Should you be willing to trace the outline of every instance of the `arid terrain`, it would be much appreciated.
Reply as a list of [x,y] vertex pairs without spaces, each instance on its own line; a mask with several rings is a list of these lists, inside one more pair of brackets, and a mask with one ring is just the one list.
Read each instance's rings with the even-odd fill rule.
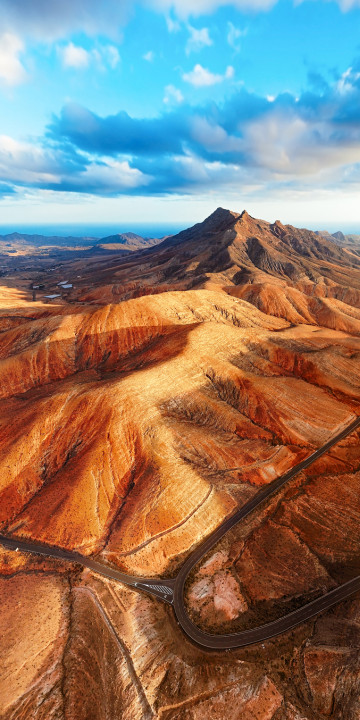
[[[0,279],[0,532],[89,554],[132,575],[173,578],[192,550],[261,487],[299,462],[360,414],[360,258],[326,236],[220,209],[203,222],[146,250],[136,247],[125,257],[115,253],[65,260],[50,273],[34,266]],[[360,716],[360,599],[359,594],[290,632],[261,644],[227,652],[207,652],[192,644],[177,625],[172,608],[149,596],[103,578],[76,565],[0,548],[1,643],[0,720],[265,720],[358,720]],[[360,573],[360,431],[342,441],[223,538],[187,580],[186,601],[189,615],[200,627],[215,634],[253,627],[286,613]],[[73,285],[68,293],[59,292],[59,282]],[[32,285],[41,285],[34,301]]]
[[74,236],[47,236],[35,234],[27,234],[14,232],[6,235],[0,235],[0,278],[20,272],[42,272],[46,274],[53,271],[67,261],[77,259],[84,261],[95,256],[109,256],[115,253],[117,257],[125,256],[138,251],[158,244],[162,240],[155,238],[143,237],[131,232],[108,236],[102,238]]
[[360,234],[345,234],[340,231],[338,231],[332,234],[326,231],[319,231],[317,234],[324,236],[325,238],[333,241],[348,252],[355,255],[360,256]]

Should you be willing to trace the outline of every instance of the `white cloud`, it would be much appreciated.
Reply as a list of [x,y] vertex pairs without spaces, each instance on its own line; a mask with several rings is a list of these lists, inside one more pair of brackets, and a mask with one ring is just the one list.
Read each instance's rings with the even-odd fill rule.
[[192,121],[191,136],[196,142],[207,150],[219,153],[239,152],[243,151],[243,141],[239,138],[228,135],[226,131],[219,125],[214,123],[210,123],[207,119],[198,115],[194,117]]
[[233,66],[228,66],[226,69],[225,75],[224,78],[227,79],[231,79],[234,77],[235,71]]
[[165,94],[163,100],[165,104],[177,103],[181,103],[184,99],[184,97],[180,90],[173,85],[169,84],[171,85],[166,86],[165,89]]
[[337,178],[340,168],[360,162],[360,137],[358,132],[354,131],[353,135],[349,134],[341,142],[333,143],[333,126],[321,119],[310,121],[299,117],[295,112],[283,113],[276,110],[270,114],[252,122],[243,129],[243,150],[248,159],[248,164],[263,170],[276,179],[286,176],[297,181],[299,177],[308,178],[312,182],[315,175],[334,172]]
[[48,153],[32,144],[19,142],[12,138],[6,135],[0,135],[0,179],[17,183],[35,183],[42,182],[47,183],[56,181],[58,166],[54,159],[53,153]]
[[[42,41],[54,41],[80,31],[93,36],[106,35],[113,38],[118,38],[120,28],[126,23],[133,13],[136,5],[142,5],[164,14],[169,32],[177,32],[180,28],[179,20],[210,14],[222,7],[231,6],[240,11],[258,12],[267,11],[277,4],[279,0],[123,0],[50,0],[1,0],[1,23],[3,30],[26,37],[32,37]],[[345,12],[360,6],[360,0],[335,0],[341,9]]]
[[186,54],[188,55],[192,52],[196,52],[207,46],[211,46],[213,43],[209,35],[209,31],[206,27],[199,30],[195,28],[188,24],[188,28],[190,35],[186,45]]
[[224,75],[213,73],[199,64],[196,64],[191,72],[182,74],[182,77],[184,81],[189,83],[196,87],[204,87],[213,85],[222,82],[226,79],[231,79],[234,75],[234,69],[232,66],[228,66]]
[[86,69],[91,63],[95,63],[100,70],[105,71],[107,66],[112,69],[116,68],[120,61],[120,55],[118,49],[113,45],[105,45],[99,46],[88,51],[81,46],[77,46],[70,42],[65,47],[57,48],[65,68]]
[[[351,10],[357,7],[360,7],[360,0],[335,0],[340,7],[340,9],[344,12],[346,12]],[[305,0],[296,0],[295,4],[303,4],[301,3]],[[329,0],[324,1],[329,2]]]
[[[253,12],[268,10],[276,4],[279,0],[196,0],[196,2],[193,0],[144,0],[147,5],[159,11],[166,12],[173,10],[177,17],[184,20],[192,16],[197,17],[210,14],[219,8],[230,5],[241,11],[245,10]],[[351,0],[342,0],[345,2],[351,2]]]
[[74,45],[71,41],[70,43],[61,49],[62,60],[64,67],[74,68],[79,69],[83,69],[89,66],[90,55],[83,47]]
[[[360,7],[360,0],[335,0],[343,12],[347,12],[355,8],[356,8]],[[294,0],[294,5],[298,5],[302,4],[305,0]],[[331,0],[323,0],[323,1],[328,2]]]
[[106,194],[110,194],[127,189],[129,190],[149,184],[151,178],[135,168],[130,167],[128,161],[118,161],[106,159],[108,160],[98,163],[93,163],[87,167],[85,171],[78,174],[70,180],[75,190],[77,185],[80,191],[88,189],[90,193],[94,188],[98,194],[102,192]]
[[61,153],[38,147],[29,143],[20,142],[8,136],[2,135],[0,139],[0,181],[11,182],[17,185],[29,185],[35,187],[61,186],[70,191],[93,192],[100,194],[110,194],[147,185],[151,181],[151,177],[137,169],[130,166],[128,161],[118,161],[107,158],[103,158],[84,167],[80,165],[75,170],[73,165],[69,165]]
[[233,188],[243,186],[247,174],[245,170],[237,165],[229,164],[224,164],[218,161],[214,162],[208,162],[190,153],[186,156],[174,157],[173,164],[179,183],[178,189],[175,185],[174,191],[178,190],[181,194],[186,193],[193,194],[195,188],[197,194],[202,190],[213,191],[215,187],[218,192],[227,186]]
[[149,62],[153,62],[155,56],[153,50],[152,52],[151,50],[147,52],[142,56],[145,61]]
[[233,23],[229,21],[228,24],[228,28],[227,41],[230,46],[237,52],[239,52],[241,47],[239,42],[240,38],[245,36],[247,33],[247,29],[242,30],[236,27]]
[[360,7],[360,0],[339,0],[339,4],[341,8],[345,12],[357,7]]
[[171,33],[175,33],[179,31],[181,27],[179,22],[176,20],[167,15],[166,18],[166,22],[168,30]]
[[104,48],[104,54],[111,68],[114,69],[116,68],[120,61],[120,55],[118,50],[115,46],[111,45],[109,45]]
[[[179,21],[210,14],[222,7],[231,6],[240,11],[259,12],[270,10],[280,0],[109,0],[50,0],[1,0],[1,25],[4,31],[8,31],[23,37],[32,37],[42,41],[51,42],[78,32],[82,32],[92,36],[105,36],[118,38],[120,28],[124,26],[134,12],[136,5],[144,6],[164,14],[169,32],[177,32],[180,28]],[[360,0],[335,0],[344,12],[360,6]],[[293,0],[298,3],[303,0]]]
[[41,41],[51,42],[77,32],[81,32],[94,36],[106,35],[110,37],[118,38],[119,28],[126,23],[134,10],[134,0],[66,0],[1,0],[1,26],[5,29],[25,37],[29,36]]
[[356,85],[360,77],[360,73],[353,70],[350,66],[341,76],[336,84],[335,88],[337,92],[341,95],[345,95],[355,90],[356,89]]
[[24,49],[23,43],[19,37],[10,33],[5,33],[0,36],[0,78],[6,85],[13,86],[19,84],[25,81],[27,76],[26,72],[19,58],[19,55]]

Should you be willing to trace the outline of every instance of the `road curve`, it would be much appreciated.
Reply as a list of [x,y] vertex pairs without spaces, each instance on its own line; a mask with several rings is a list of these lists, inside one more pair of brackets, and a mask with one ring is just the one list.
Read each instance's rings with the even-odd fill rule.
[[252,499],[226,520],[195,550],[182,566],[175,580],[173,604],[177,618],[184,632],[197,643],[208,648],[226,649],[245,646],[254,643],[261,642],[279,634],[305,621],[356,592],[360,587],[360,576],[341,586],[293,612],[269,624],[230,635],[210,635],[199,629],[189,618],[184,602],[184,591],[187,578],[192,569],[225,534],[263,502],[303,470],[307,468],[334,446],[360,426],[360,416],[354,420],[324,445],[284,474],[259,490]]
[[233,634],[221,635],[212,635],[204,632],[192,622],[186,610],[184,599],[184,593],[187,577],[193,568],[223,536],[241,520],[248,516],[252,511],[300,472],[309,466],[336,444],[349,435],[360,425],[360,417],[358,417],[320,448],[283,475],[259,490],[252,499],[226,520],[188,557],[175,579],[145,578],[127,575],[112,567],[79,553],[44,544],[4,535],[0,535],[0,544],[10,550],[19,550],[80,564],[86,568],[139,590],[145,591],[166,602],[173,605],[177,619],[184,632],[194,641],[202,647],[210,649],[229,649],[261,642],[280,634],[304,622],[352,595],[360,589],[360,575],[298,609],[270,623]]
[[0,544],[4,546],[7,550],[19,551],[38,555],[78,564],[108,578],[140,590],[145,590],[151,594],[171,604],[173,596],[174,579],[170,579],[142,578],[138,576],[133,576],[123,573],[117,569],[96,560],[91,557],[87,557],[75,551],[70,551],[54,546],[42,543],[30,541],[12,536],[0,535]]

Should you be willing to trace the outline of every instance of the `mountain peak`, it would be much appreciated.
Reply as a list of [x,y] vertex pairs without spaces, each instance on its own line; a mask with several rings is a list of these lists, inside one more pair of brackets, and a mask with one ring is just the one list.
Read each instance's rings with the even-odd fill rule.
[[211,222],[224,224],[222,223],[226,222],[233,222],[241,216],[237,213],[228,209],[223,208],[219,206],[211,215],[206,218],[204,222],[206,223]]
[[244,209],[241,214],[240,217],[242,219],[250,219],[251,217],[248,212]]
[[219,206],[209,217],[218,216],[227,216],[231,215],[234,216],[239,214],[235,212],[223,207]]

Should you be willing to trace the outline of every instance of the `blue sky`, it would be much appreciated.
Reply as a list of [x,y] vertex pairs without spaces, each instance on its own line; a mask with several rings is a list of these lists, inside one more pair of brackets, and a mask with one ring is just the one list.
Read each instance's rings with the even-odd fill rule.
[[8,226],[119,222],[185,223],[200,220],[219,205],[241,211],[245,207],[254,215],[315,227],[360,227],[360,0],[232,0],[121,0],[0,0],[0,223]]

